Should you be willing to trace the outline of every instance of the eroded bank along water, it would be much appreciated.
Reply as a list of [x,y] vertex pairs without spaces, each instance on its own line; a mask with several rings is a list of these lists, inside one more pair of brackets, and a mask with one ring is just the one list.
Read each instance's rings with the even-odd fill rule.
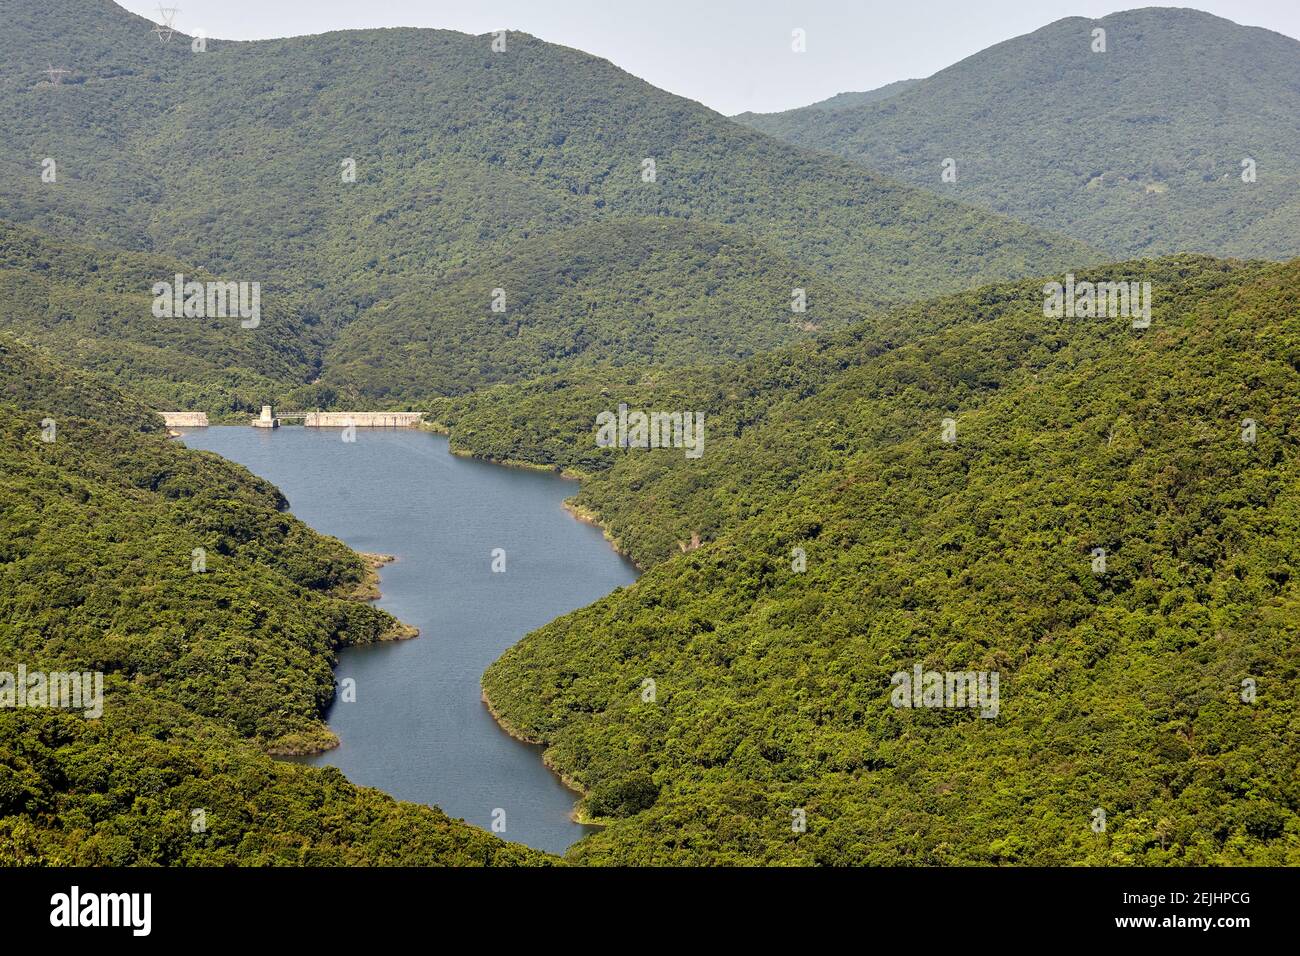
[[[504,467],[450,455],[445,437],[412,430],[356,429],[356,442],[345,442],[339,429],[284,427],[274,430],[232,426],[181,430],[186,446],[218,452],[278,486],[289,499],[292,513],[319,531],[338,537],[356,550],[394,555],[397,560],[381,569],[382,607],[421,631],[417,639],[341,651],[335,677],[356,680],[356,702],[335,702],[327,720],[341,742],[338,748],[302,760],[339,767],[355,783],[379,788],[400,799],[437,805],[449,814],[490,830],[495,810],[504,810],[505,838],[559,853],[588,829],[569,819],[576,798],[542,762],[540,748],[510,738],[495,722],[481,700],[480,677],[489,664],[527,632],[635,580],[636,570],[612,550],[598,529],[574,519],[561,505],[577,485],[548,473]],[[493,550],[504,549],[505,572],[493,572]]]

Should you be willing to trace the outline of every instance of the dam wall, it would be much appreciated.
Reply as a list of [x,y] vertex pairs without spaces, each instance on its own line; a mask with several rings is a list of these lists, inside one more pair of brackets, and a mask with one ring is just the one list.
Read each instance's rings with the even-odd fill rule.
[[304,427],[345,427],[352,425],[359,427],[412,427],[420,423],[423,417],[424,412],[315,412],[304,415]]
[[206,427],[210,424],[206,412],[188,411],[162,411],[157,413],[162,416],[165,426],[172,427]]

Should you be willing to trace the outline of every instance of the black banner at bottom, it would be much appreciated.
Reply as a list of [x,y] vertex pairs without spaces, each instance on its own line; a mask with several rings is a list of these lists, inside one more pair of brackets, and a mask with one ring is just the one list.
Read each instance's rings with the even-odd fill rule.
[[623,869],[598,870],[562,867],[514,870],[346,869],[0,869],[0,911],[13,940],[48,935],[85,945],[95,938],[133,945],[151,941],[219,943],[274,938],[331,945],[352,938],[374,941],[398,933],[451,942],[446,931],[469,929],[490,940],[563,932],[571,945],[609,940],[606,927],[655,934],[675,925],[699,926],[699,938],[765,933],[787,921],[805,935],[843,931],[848,924],[862,940],[896,936],[940,940],[994,932],[998,940],[1075,940],[1101,937],[1186,942],[1195,937],[1221,946],[1295,930],[1295,870],[1281,869],[897,869],[893,870]]

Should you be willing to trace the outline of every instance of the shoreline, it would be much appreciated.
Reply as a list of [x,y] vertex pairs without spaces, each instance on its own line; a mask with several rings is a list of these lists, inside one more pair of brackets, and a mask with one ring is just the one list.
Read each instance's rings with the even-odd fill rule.
[[[271,757],[305,757],[327,752],[340,746],[341,741],[321,714],[318,727],[291,733],[267,743],[264,749]],[[379,585],[379,569],[397,560],[396,556],[377,553],[354,551],[366,564],[366,573],[361,583],[352,591],[334,594],[338,599],[372,602],[382,597]],[[393,616],[396,624],[370,644],[345,643],[336,645],[336,650],[412,639],[420,635],[419,629]],[[330,666],[332,675],[337,665],[337,661]]]
[[466,450],[451,447],[449,432],[440,432],[448,438],[448,449],[451,454],[461,458],[480,461],[502,467],[556,474],[565,479],[579,482],[588,476],[584,473],[576,470],[555,465],[546,465],[519,459],[501,459],[478,455]]
[[582,810],[582,806],[589,792],[577,781],[566,774],[549,758],[545,741],[528,737],[516,728],[497,711],[484,687],[480,682],[481,700],[498,728],[512,738],[525,744],[542,748],[540,758],[543,764],[566,788],[579,796],[568,817],[571,821],[580,825],[602,827],[607,825],[596,818],[588,817]]
[[562,467],[557,465],[546,465],[521,459],[501,458],[478,455],[473,452],[452,446],[452,427],[440,422],[425,420],[418,427],[422,430],[448,438],[448,452],[458,457],[485,462],[503,467],[544,472],[557,474],[567,480],[580,481],[587,477],[585,473],[575,469]]
[[[605,827],[608,823],[585,814],[583,808],[588,792],[581,784],[558,767],[549,756],[545,741],[529,738],[498,713],[484,686],[480,675],[480,699],[498,728],[512,738],[528,745],[541,748],[540,761],[566,788],[577,796],[568,818],[576,824],[592,827]],[[341,740],[329,727],[322,713],[318,727],[292,733],[267,743],[264,748],[270,756],[280,758],[305,757],[327,752],[340,746]],[[371,602],[382,599],[379,569],[399,559],[393,555],[355,550],[343,543],[363,560],[366,570],[363,580],[351,590],[335,594],[339,599]],[[451,448],[450,428],[426,421],[417,425],[417,429],[448,437],[448,451],[457,457],[475,459],[497,466],[557,474],[564,479],[581,482],[587,475],[567,469],[522,461],[494,459]],[[613,552],[634,567],[639,575],[645,570],[626,553],[596,512],[576,504],[570,497],[562,502],[562,506],[575,520],[597,527]],[[419,629],[394,617],[396,626],[379,637],[375,643],[412,639],[420,635]],[[335,650],[349,647],[370,645],[341,644]],[[184,437],[178,431],[169,437]],[[337,666],[337,660],[331,666],[331,674]]]
[[263,748],[265,753],[274,758],[293,757],[304,757],[327,752],[338,747],[341,740],[322,722],[318,733],[302,731],[289,734],[270,742]]
[[[571,821],[583,826],[603,827],[609,824],[584,813],[583,808],[588,792],[578,781],[561,770],[550,757],[545,741],[529,737],[503,717],[492,702],[480,676],[480,699],[498,728],[512,738],[527,745],[541,748],[540,759],[544,766],[569,790],[579,796],[568,816]],[[477,455],[469,451],[453,447],[451,440],[451,428],[442,423],[425,421],[420,424],[422,429],[448,438],[448,452],[457,457],[485,462],[496,466],[556,474],[564,479],[580,482],[589,476],[576,470],[514,459],[501,459]],[[562,506],[574,519],[600,529],[604,539],[615,554],[632,565],[640,576],[645,570],[621,548],[619,542],[595,512],[576,504],[571,496],[562,502]],[[518,640],[511,647],[517,646]]]
[[[581,784],[558,767],[550,757],[545,740],[530,738],[503,717],[492,702],[480,676],[480,698],[497,727],[512,738],[526,744],[541,748],[540,758],[544,766],[568,789],[579,797],[569,815],[571,822],[586,826],[603,827],[609,825],[598,818],[588,816],[582,809],[589,792]],[[428,429],[448,437],[448,451],[459,457],[479,460],[498,466],[553,473],[557,473],[563,478],[580,482],[587,476],[572,470],[529,462],[485,457],[452,447],[450,428],[442,427]],[[640,575],[646,570],[621,548],[620,543],[595,511],[579,505],[571,497],[562,501],[562,507],[576,520],[600,529],[604,539],[614,553],[632,565]],[[511,647],[517,646],[518,640]]]
[[572,497],[562,503],[563,508],[573,517],[580,522],[594,526],[600,530],[605,540],[616,554],[634,567],[639,575],[645,573],[645,569],[621,547],[621,542],[615,538],[607,525],[603,522],[595,511],[584,507],[575,503]]
[[[265,743],[262,750],[272,757],[301,757],[324,753],[340,746],[340,739],[329,727],[322,712],[317,726],[293,732]],[[339,599],[371,603],[382,598],[379,569],[398,560],[395,555],[357,551],[343,541],[342,544],[362,559],[366,569],[361,582],[350,590],[336,590],[330,595]],[[394,626],[378,636],[372,644],[408,640],[420,636],[420,629],[393,616]],[[184,438],[184,433],[167,427],[167,439]],[[341,643],[335,645],[335,651],[350,647],[371,646],[366,644]],[[331,665],[331,675],[335,672],[337,661]]]
[[[421,429],[448,438],[448,452],[457,457],[484,462],[503,467],[557,474],[564,479],[581,483],[590,475],[579,470],[552,465],[545,465],[518,459],[502,459],[478,455],[470,451],[453,447],[451,443],[451,430],[446,424],[427,422],[421,422]],[[604,538],[614,552],[633,566],[639,574],[644,574],[646,569],[621,547],[621,543],[595,511],[576,504],[571,497],[562,501],[562,507],[577,520],[600,529]]]
[[[342,599],[372,603],[383,598],[379,585],[380,581],[379,569],[398,560],[396,556],[378,553],[354,551],[363,561],[366,566],[366,570],[362,580],[354,589],[337,593],[333,595]],[[377,638],[378,642],[411,639],[420,635],[419,629],[394,617],[396,624]],[[365,645],[345,644],[340,646],[345,647]]]

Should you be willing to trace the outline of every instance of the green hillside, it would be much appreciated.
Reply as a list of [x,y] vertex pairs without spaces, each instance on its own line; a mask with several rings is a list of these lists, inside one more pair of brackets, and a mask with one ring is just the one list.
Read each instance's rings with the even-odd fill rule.
[[[601,363],[678,366],[734,360],[799,339],[819,327],[846,324],[871,310],[827,280],[807,274],[790,260],[729,230],[701,224],[639,219],[600,223],[523,240],[489,262],[455,271],[439,283],[427,283],[372,310],[364,320],[345,329],[325,354],[322,384],[358,391],[368,399],[418,401],[431,395],[456,395],[498,382],[525,379],[564,369]],[[493,289],[502,290],[502,312],[492,311]],[[795,312],[794,290],[801,290],[801,311]]]
[[[868,169],[1074,237],[1119,257],[1187,252],[1283,259],[1300,253],[1300,41],[1262,29],[1243,26],[1191,9],[1145,8],[1091,20],[1074,17],[995,45],[879,102],[834,101],[776,114],[744,114],[736,119],[789,142],[851,158]],[[956,182],[941,180],[942,165],[948,157],[956,160]],[[1243,158],[1255,160],[1255,182],[1242,182]],[[1092,52],[1094,29],[1105,30],[1106,52]]]
[[[564,254],[579,271],[583,256],[607,257],[605,272],[635,269],[639,241],[662,251],[675,268],[647,270],[645,298],[673,298],[673,272],[709,273],[716,245],[738,250],[734,285],[788,286],[768,310],[778,309],[796,287],[835,286],[862,303],[895,302],[987,281],[1098,260],[1089,247],[869,174],[850,162],[798,150],[741,127],[696,103],[662,92],[595,57],[513,33],[503,54],[490,51],[491,37],[412,29],[357,31],[252,43],[209,41],[207,52],[193,53],[185,36],[161,44],[148,23],[105,0],[75,0],[52,9],[40,0],[13,0],[0,41],[0,218],[62,239],[167,257],[226,280],[262,282],[271,322],[254,341],[284,333],[267,351],[294,340],[303,353],[273,377],[289,388],[309,384],[341,328],[358,326],[329,356],[348,363],[364,388],[371,351],[395,334],[395,353],[446,321],[457,323],[456,368],[435,370],[425,392],[472,386],[482,353],[499,353],[500,330],[488,322],[480,339],[463,311],[485,309],[492,290],[527,273],[494,274],[529,254]],[[648,346],[644,361],[672,362],[710,342],[733,341],[735,295],[703,296],[680,334],[667,322],[649,344],[629,339],[615,320],[509,343],[523,376],[550,368],[559,340],[592,334],[618,348]],[[724,357],[741,355],[789,337],[785,326],[736,341]],[[628,290],[606,284],[604,271],[581,291],[589,302],[624,301]],[[510,316],[510,323],[552,327],[555,296],[540,295],[543,312]],[[451,286],[457,315],[425,315],[418,299],[437,303]],[[392,369],[405,382],[421,378],[428,362],[418,353],[411,368]],[[284,355],[240,358],[259,374]],[[71,72],[57,85],[43,73],[56,60]],[[597,245],[608,236],[629,258],[624,264]],[[41,180],[46,158],[56,162],[56,182]],[[507,296],[525,304],[534,290],[507,288]],[[344,182],[344,161],[355,161],[355,182]],[[655,162],[653,182],[642,180],[647,158]],[[346,387],[352,381],[341,372],[328,378]]]
[[343,597],[365,581],[366,565],[340,542],[317,534],[286,513],[280,492],[236,465],[171,443],[149,410],[85,375],[63,370],[36,352],[0,342],[0,673],[101,672],[103,677],[102,717],[91,720],[75,709],[0,707],[0,864],[470,864],[539,862],[546,856],[502,841],[427,807],[399,804],[379,792],[352,786],[338,772],[277,763],[268,754],[328,746],[334,739],[321,717],[334,692],[333,655],[341,645],[374,642],[397,634],[399,623],[382,610]]
[[[1111,267],[1081,279],[1146,278],[1156,293],[1151,329],[1133,330],[1128,320],[1043,318],[1041,282],[986,287],[717,371],[672,377],[615,370],[492,390],[443,409],[462,448],[579,467],[590,475],[577,498],[648,571],[636,584],[531,634],[490,668],[483,683],[497,710],[522,734],[547,743],[549,760],[588,789],[587,810],[612,824],[572,851],[585,863],[1275,864],[1300,862],[1296,650],[1300,348],[1300,260],[1280,267],[1183,257]],[[693,461],[676,451],[594,449],[594,414],[624,400],[634,407],[703,410],[709,426],[705,455]],[[998,717],[891,707],[891,675],[918,665],[940,671],[998,671],[1002,699]],[[501,439],[532,419],[537,402],[553,413],[547,426],[503,450]],[[943,418],[957,421],[956,444],[941,441]],[[793,810],[806,811],[807,832],[793,832]],[[806,572],[793,570],[793,548],[805,549]],[[646,678],[656,681],[656,702],[642,700]],[[1256,440],[1243,441],[1244,419],[1256,422]],[[1108,555],[1103,574],[1094,571],[1095,548]],[[1091,828],[1098,808],[1109,820],[1103,833]]]
[[318,318],[302,307],[302,296],[268,288],[267,303],[258,329],[242,328],[240,318],[154,317],[152,287],[156,281],[173,281],[177,272],[194,281],[223,278],[162,256],[87,247],[55,239],[0,220],[0,332],[23,344],[41,348],[69,363],[106,377],[155,409],[202,409],[214,414],[254,410],[264,402],[315,405],[322,391],[302,384],[315,376],[324,340]]

